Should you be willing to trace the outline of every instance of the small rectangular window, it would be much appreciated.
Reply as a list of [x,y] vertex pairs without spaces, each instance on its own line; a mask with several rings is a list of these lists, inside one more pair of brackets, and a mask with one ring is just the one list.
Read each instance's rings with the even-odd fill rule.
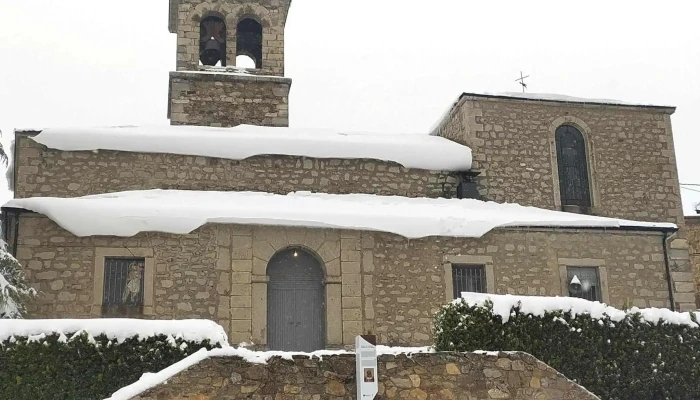
[[102,309],[102,315],[105,317],[137,317],[141,316],[143,312],[144,296],[144,278],[145,258],[105,258]]
[[482,265],[462,265],[458,264],[452,266],[453,296],[454,299],[461,298],[461,292],[468,292],[487,293],[485,267]]
[[602,301],[602,294],[598,270],[596,267],[567,267],[567,285],[569,297],[573,297],[582,298],[591,301]]

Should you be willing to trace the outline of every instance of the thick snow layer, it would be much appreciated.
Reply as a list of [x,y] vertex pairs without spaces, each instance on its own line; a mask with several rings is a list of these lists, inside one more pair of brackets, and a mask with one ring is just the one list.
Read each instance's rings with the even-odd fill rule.
[[637,222],[546,210],[512,204],[501,204],[476,200],[412,198],[358,194],[344,195],[316,194],[301,192],[282,195],[254,192],[219,192],[164,190],[147,190],[95,195],[76,198],[36,198],[11,200],[4,206],[30,210],[45,215],[76,236],[115,236],[130,237],[142,232],[161,232],[186,235],[206,223],[241,224],[327,228],[389,232],[409,238],[436,236],[461,237],[480,237],[496,227],[532,226],[543,227],[637,227],[674,228],[674,224]]
[[49,335],[55,333],[62,335],[71,335],[82,332],[86,332],[90,338],[104,334],[111,339],[115,339],[120,342],[135,336],[145,339],[152,336],[165,335],[174,339],[181,338],[188,341],[198,341],[209,340],[213,345],[228,346],[228,338],[223,328],[212,321],[206,320],[156,320],[114,319],[41,319],[37,320],[0,320],[0,343],[13,337],[34,337],[38,338],[42,335]]
[[[644,321],[655,324],[660,322],[698,327],[692,320],[690,312],[674,312],[668,309],[650,308],[641,309],[634,307],[626,311],[620,310],[599,302],[593,302],[578,298],[500,295],[463,292],[462,297],[468,304],[481,306],[488,300],[493,303],[493,315],[500,315],[504,323],[509,320],[513,308],[519,305],[523,313],[541,317],[547,312],[560,311],[571,312],[573,316],[587,314],[596,319],[604,318],[607,314],[615,323],[623,320],[627,315],[639,313]],[[696,317],[700,320],[700,312],[695,312]],[[461,298],[454,301],[461,302]]]
[[167,126],[45,129],[33,139],[50,148],[68,151],[113,150],[146,153],[167,153],[241,160],[258,155],[279,155],[302,156],[326,159],[374,159],[394,162],[409,168],[434,170],[462,171],[471,169],[471,150],[467,147],[443,138],[424,134],[385,134],[349,133],[327,130],[314,130],[241,125],[233,128],[196,127],[192,126]]

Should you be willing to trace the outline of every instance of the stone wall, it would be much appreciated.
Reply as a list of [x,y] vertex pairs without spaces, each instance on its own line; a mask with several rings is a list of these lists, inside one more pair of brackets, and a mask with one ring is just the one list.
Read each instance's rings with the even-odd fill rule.
[[291,85],[291,79],[279,77],[247,75],[220,72],[214,73],[206,72],[170,72],[170,82],[169,117],[172,125],[189,125],[227,127],[236,126],[242,124],[285,127],[289,125],[289,93]]
[[636,220],[672,222],[683,226],[683,216],[670,117],[674,108],[658,107],[628,107],[588,104],[536,101],[465,94],[434,133],[469,146],[473,152],[473,168],[482,172],[478,181],[480,193],[486,198],[498,202],[512,202],[549,209],[561,209],[554,137],[555,129],[564,124],[573,125],[582,132],[587,145],[594,214]]
[[[497,294],[566,295],[566,266],[593,266],[599,271],[604,301],[616,307],[632,304],[641,307],[666,307],[670,305],[665,275],[661,234],[649,232],[543,229],[535,232],[516,229],[497,229],[479,239],[433,238],[410,240],[395,235],[370,232],[230,225],[207,225],[187,235],[141,234],[131,238],[101,237],[77,238],[39,214],[23,214],[20,218],[17,257],[25,269],[30,284],[40,291],[40,298],[28,307],[31,318],[80,318],[101,316],[102,291],[100,269],[106,257],[144,257],[146,261],[145,317],[163,319],[209,318],[226,327],[232,343],[251,342],[264,348],[267,338],[267,263],[277,252],[292,247],[305,249],[317,257],[324,269],[326,305],[326,345],[332,348],[352,344],[356,334],[376,333],[381,344],[400,345],[431,345],[433,312],[452,298],[452,263],[481,264],[486,270],[488,292]],[[676,294],[676,301],[694,306],[693,292],[686,295]],[[682,277],[692,283],[692,273]]]
[[152,154],[109,151],[89,152],[71,152],[48,149],[31,139],[32,133],[18,133],[16,141],[16,177],[15,194],[16,198],[39,197],[72,197],[128,190],[161,189],[236,191],[261,191],[284,194],[296,191],[307,191],[342,194],[361,193],[415,197],[437,197],[450,196],[456,192],[457,178],[448,172],[408,169],[391,162],[372,160],[317,159],[287,156],[259,156],[240,161],[169,154]]
[[690,258],[695,278],[696,292],[696,304],[700,309],[700,215],[694,215],[685,217],[686,232],[688,237]]
[[[524,353],[461,354],[437,353],[438,354],[384,355],[378,359],[379,399],[440,400],[468,399],[473,400],[508,399],[522,400],[541,399],[593,400],[598,398],[545,364]],[[291,360],[273,358],[266,364],[250,364],[238,357],[217,357],[208,359],[169,379],[167,383],[156,386],[132,400],[207,399],[281,398],[298,400],[356,399],[355,360],[354,355],[326,356],[321,359],[296,356]]]
[[212,12],[222,15],[225,19],[227,30],[227,66],[234,66],[237,52],[237,35],[236,28],[239,21],[246,17],[252,17],[260,22],[263,27],[263,56],[261,73],[268,75],[284,76],[284,29],[291,0],[178,0],[177,17],[177,23],[171,22],[171,28],[176,28],[177,34],[177,71],[195,71],[199,65],[200,20]]

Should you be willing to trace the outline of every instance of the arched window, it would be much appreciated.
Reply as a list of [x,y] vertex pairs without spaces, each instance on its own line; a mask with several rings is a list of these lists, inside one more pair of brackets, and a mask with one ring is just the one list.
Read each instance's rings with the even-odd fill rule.
[[252,18],[244,18],[237,24],[237,45],[236,56],[249,56],[254,62],[256,70],[262,68],[263,29],[261,24]]
[[558,171],[561,199],[562,206],[577,206],[585,209],[591,207],[591,199],[588,172],[588,166],[585,141],[581,131],[570,125],[562,125],[555,131],[555,137],[557,153]]
[[210,16],[203,19],[200,24],[200,60],[203,65],[211,66],[215,66],[220,63],[221,66],[226,66],[226,26],[224,20],[218,16]]

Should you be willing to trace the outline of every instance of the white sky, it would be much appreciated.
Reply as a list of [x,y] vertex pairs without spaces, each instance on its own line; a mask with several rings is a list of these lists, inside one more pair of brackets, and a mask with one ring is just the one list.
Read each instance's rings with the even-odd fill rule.
[[[693,118],[700,112],[700,31],[696,24],[700,6],[690,1],[591,0],[584,2],[538,1],[395,0],[294,0],[286,30],[286,75],[293,79],[290,105],[292,127],[320,127],[383,132],[425,132],[459,93],[466,91],[519,91],[516,80],[521,70],[530,75],[530,91],[678,106],[672,118],[681,183],[700,183],[698,146]],[[166,124],[168,73],[175,65],[175,35],[167,32],[168,0],[122,0],[118,2],[87,0],[0,0],[0,127],[6,145],[14,128],[143,124]],[[700,202],[700,192],[683,191],[685,213],[691,215],[693,202]],[[3,190],[0,201],[12,196]]]

